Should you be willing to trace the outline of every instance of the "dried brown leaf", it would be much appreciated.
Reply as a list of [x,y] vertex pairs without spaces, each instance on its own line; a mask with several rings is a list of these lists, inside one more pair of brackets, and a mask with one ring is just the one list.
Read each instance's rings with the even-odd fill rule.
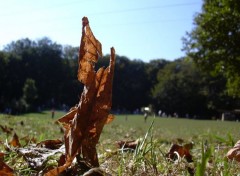
[[228,151],[227,155],[226,155],[228,159],[233,160],[233,159],[239,162],[240,162],[240,140],[238,141],[237,141],[233,148]]
[[39,147],[44,147],[50,149],[59,149],[63,144],[64,143],[60,140],[59,139],[55,140],[48,140],[42,141],[36,145]]
[[101,81],[99,85],[98,91],[96,95],[96,98],[93,105],[93,108],[89,117],[89,121],[86,135],[82,145],[82,154],[84,159],[95,167],[99,166],[97,155],[96,146],[98,142],[103,128],[107,121],[112,118],[112,116],[108,117],[111,109],[112,103],[112,85],[113,77],[115,62],[115,52],[114,48],[111,48],[111,54],[109,66],[104,71],[102,75]]
[[6,163],[3,162],[4,158],[4,153],[1,153],[0,151],[0,175],[3,176],[13,176],[14,174],[14,173],[13,169],[9,167]]
[[93,34],[89,25],[89,22],[87,17],[83,17],[82,22],[82,35],[79,53],[79,60],[78,79],[79,81],[88,86],[93,82],[95,78],[95,74],[94,65],[97,61],[99,56],[102,56],[102,50],[101,43],[97,40]]
[[181,158],[184,157],[185,157],[188,162],[192,162],[193,161],[192,159],[192,155],[190,154],[190,150],[192,147],[192,143],[188,143],[190,144],[185,144],[184,146],[176,144],[173,144],[170,149],[168,153],[166,155],[167,158],[174,160],[178,159],[177,153]]
[[44,176],[59,176],[59,174],[66,170],[71,164],[72,163],[72,159],[71,158],[67,158],[65,164],[56,168],[53,169],[44,174]]
[[13,130],[13,128],[8,127],[5,125],[6,126],[0,125],[0,127],[2,130],[4,132],[8,134],[11,134]]
[[59,159],[58,162],[58,166],[60,166],[64,165],[66,161],[66,157],[65,154],[62,154]]
[[76,114],[77,110],[77,107],[72,107],[68,113],[61,117],[61,118],[57,120],[58,122],[63,123],[70,124],[73,119],[75,114]]
[[9,145],[13,146],[14,147],[21,147],[21,145],[19,141],[19,139],[16,133],[14,133],[14,134],[11,141],[10,140]]
[[84,84],[84,88],[78,105],[67,114],[57,121],[65,127],[64,136],[66,156],[67,159],[64,165],[49,171],[47,174],[58,174],[71,165],[71,163],[75,157],[83,159],[84,162],[89,164],[93,167],[98,167],[99,165],[97,154],[96,146],[99,140],[103,128],[105,124],[109,123],[113,120],[114,116],[109,114],[112,106],[112,87],[115,59],[115,52],[114,48],[111,48],[111,54],[109,66],[105,69],[101,67],[96,73],[94,68],[99,56],[102,56],[101,44],[94,36],[89,25],[88,17],[84,17],[82,20],[83,27],[82,28],[82,35],[79,53],[79,59],[78,80]]
[[138,144],[139,144],[139,140],[132,140],[128,141],[118,141],[116,142],[118,146],[119,149],[131,149],[135,150]]
[[109,114],[107,118],[107,122],[106,120],[105,124],[109,124],[110,123],[114,120],[115,116],[113,114]]

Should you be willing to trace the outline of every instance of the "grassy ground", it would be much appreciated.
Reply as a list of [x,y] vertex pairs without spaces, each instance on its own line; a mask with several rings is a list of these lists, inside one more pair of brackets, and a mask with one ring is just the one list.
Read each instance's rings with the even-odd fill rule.
[[[98,150],[101,166],[105,171],[113,175],[202,175],[202,171],[209,175],[235,175],[240,174],[240,165],[235,161],[227,161],[225,157],[226,153],[240,137],[240,123],[236,122],[228,122],[204,120],[177,119],[175,118],[155,118],[152,128],[150,127],[154,117],[148,117],[146,124],[142,115],[117,115],[113,122],[105,126],[100,139]],[[11,127],[16,132],[20,139],[26,136],[34,137],[39,141],[47,139],[54,139],[61,138],[63,135],[58,125],[54,123],[56,119],[65,114],[64,112],[56,112],[54,120],[51,117],[51,112],[46,111],[41,113],[26,114],[19,116],[12,116],[0,115],[0,125]],[[166,159],[166,154],[174,142],[180,145],[192,143],[193,147],[190,151],[193,158],[193,162],[188,162],[184,159],[179,159],[175,161]],[[117,148],[116,141],[136,140],[139,139],[142,145],[133,152],[123,152]],[[0,129],[0,141],[5,142],[6,139],[10,140],[12,136],[4,133]],[[10,165],[12,161],[7,161]]]
[[[233,138],[238,139],[240,136],[240,123],[227,121],[223,122],[222,121],[202,120],[196,120],[176,118],[162,118],[156,117],[154,124],[154,133],[157,138],[168,139],[181,138],[189,140],[194,140],[192,139],[197,137],[212,136],[217,136],[226,137],[232,135]],[[154,117],[149,117],[146,124],[144,122],[144,118],[140,115],[133,115],[129,116],[123,115],[118,115],[115,119],[109,126],[110,127],[106,126],[105,131],[111,134],[111,130],[115,129],[117,134],[121,136],[128,133],[136,134],[132,137],[136,138],[138,135],[142,136],[146,131],[149,127]]]
[[[47,139],[52,139],[59,138],[64,135],[60,133],[60,129],[59,126],[54,123],[57,119],[58,118],[65,114],[64,112],[55,112],[55,117],[53,120],[50,111],[43,111],[45,112],[37,113],[33,113],[25,114],[18,116],[12,116],[1,114],[0,115],[0,124],[4,126],[5,125],[14,129],[14,130],[20,138],[23,137],[27,136],[34,137],[39,141],[41,141]],[[1,140],[5,138],[7,134],[0,132],[0,138]]]

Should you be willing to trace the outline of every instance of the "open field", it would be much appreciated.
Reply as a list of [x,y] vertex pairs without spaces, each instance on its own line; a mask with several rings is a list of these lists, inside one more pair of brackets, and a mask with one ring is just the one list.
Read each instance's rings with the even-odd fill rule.
[[[228,151],[240,137],[240,122],[228,122],[204,120],[195,120],[185,119],[149,117],[145,123],[142,115],[117,115],[111,124],[106,125],[102,133],[98,147],[99,156],[102,169],[113,175],[194,175],[201,174],[201,170],[206,172],[209,175],[235,175],[240,174],[240,165],[235,161],[227,161],[225,156]],[[62,138],[63,134],[58,125],[54,123],[56,119],[65,114],[64,112],[56,112],[54,120],[51,117],[51,112],[45,111],[41,113],[26,114],[19,116],[12,116],[0,115],[0,125],[13,128],[23,145],[25,145],[21,138],[27,136],[34,137],[39,143],[41,140]],[[173,143],[181,145],[190,144],[194,144],[190,152],[193,158],[193,162],[188,162],[184,159],[179,159],[175,161],[166,159],[166,155]],[[116,141],[138,140],[143,144],[141,149],[134,152],[124,152],[117,148]],[[3,133],[0,129],[0,141],[4,142],[12,138],[12,134]],[[13,167],[14,166],[9,156],[6,162]],[[208,162],[204,164],[204,156]],[[154,119],[153,125],[150,129],[151,124]],[[206,168],[200,167],[206,164]],[[147,136],[144,135],[148,132]]]
[[[194,138],[200,138],[204,139],[204,138],[212,136],[212,137],[216,136],[220,136],[224,138],[230,135],[237,140],[240,136],[240,123],[236,122],[225,121],[225,122],[220,121],[204,120],[196,120],[176,118],[162,118],[156,117],[154,121],[154,126],[153,124],[154,132],[154,136],[158,139],[162,139],[169,140],[177,138],[181,138],[187,140],[194,140]],[[111,134],[111,130],[116,130],[115,133],[121,136],[132,133],[134,139],[137,135],[141,136],[145,134],[151,123],[154,117],[149,117],[146,124],[142,115],[132,115],[128,116],[124,115],[120,115],[115,117],[117,118],[108,126],[105,126],[105,133],[109,132]],[[127,121],[126,119],[127,116]]]

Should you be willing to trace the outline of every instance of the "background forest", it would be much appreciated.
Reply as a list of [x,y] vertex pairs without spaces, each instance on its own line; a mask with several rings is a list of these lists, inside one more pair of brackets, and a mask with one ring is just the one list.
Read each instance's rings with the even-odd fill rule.
[[[214,76],[205,72],[201,71],[191,59],[187,57],[169,61],[162,59],[153,60],[147,63],[140,60],[131,60],[123,56],[117,56],[116,61],[116,66],[113,89],[113,110],[116,113],[139,113],[142,107],[151,105],[156,113],[159,109],[169,115],[176,113],[181,117],[190,117],[207,118],[218,117],[220,110],[232,110],[238,107],[239,103],[238,99],[232,97],[227,95],[225,90],[226,86],[226,79],[222,75]],[[37,41],[33,41],[26,38],[8,44],[0,53],[0,112],[16,114],[27,112],[53,108],[67,110],[78,102],[83,87],[76,78],[78,67],[78,48],[69,46],[63,46],[52,41],[48,38],[43,38]],[[107,65],[110,56],[106,55],[98,60],[97,67]]]

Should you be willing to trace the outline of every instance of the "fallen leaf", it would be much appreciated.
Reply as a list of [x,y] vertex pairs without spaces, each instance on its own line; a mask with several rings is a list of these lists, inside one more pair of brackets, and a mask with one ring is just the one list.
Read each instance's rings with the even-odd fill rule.
[[0,175],[3,176],[13,176],[14,174],[14,172],[12,168],[11,168],[6,164],[5,164],[3,160],[4,160],[4,153],[1,153],[0,151]]
[[58,166],[60,166],[64,165],[66,161],[66,157],[65,154],[62,154],[58,161]]
[[9,145],[10,145],[14,147],[21,147],[21,143],[20,145],[19,139],[16,133],[15,132],[12,139],[9,143]]
[[187,158],[185,159],[189,162],[190,162],[194,161],[192,159],[192,155],[190,153],[190,149],[192,149],[193,145],[192,143],[188,143],[190,144],[186,144],[182,146],[183,145],[173,144],[171,147],[169,151],[166,155],[167,158],[174,160],[179,159],[178,156],[179,154],[179,157],[184,158],[182,157]]
[[64,143],[60,140],[58,139],[56,140],[48,140],[42,141],[36,145],[38,146],[36,147],[43,147],[54,150],[55,149],[59,149],[63,144]]
[[51,170],[44,174],[44,176],[57,176],[64,171],[71,165],[72,161],[72,159],[67,157],[66,161],[65,161],[64,165],[58,167]]
[[239,162],[240,162],[240,140],[238,141],[237,141],[233,148],[228,151],[226,157],[227,155],[227,158],[231,160],[235,160]]
[[13,128],[8,127],[5,125],[6,126],[0,125],[0,127],[2,130],[4,132],[8,134],[11,134],[13,130]]
[[131,149],[135,150],[138,144],[139,144],[139,140],[132,140],[130,141],[118,141],[116,142],[118,146],[118,148],[123,149]]

